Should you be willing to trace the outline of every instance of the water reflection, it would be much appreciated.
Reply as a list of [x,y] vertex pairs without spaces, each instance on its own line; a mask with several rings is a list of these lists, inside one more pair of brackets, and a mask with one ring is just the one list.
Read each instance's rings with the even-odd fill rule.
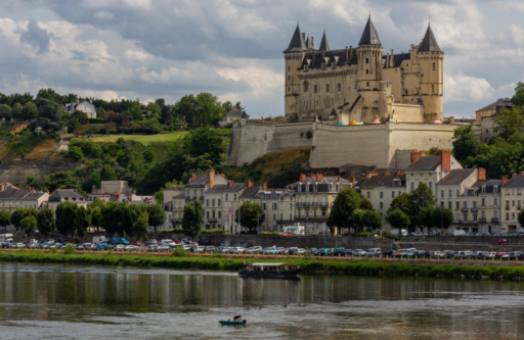
[[[305,277],[298,281],[272,280],[241,280],[234,274],[96,267],[43,266],[34,265],[0,264],[0,318],[2,329],[14,337],[31,337],[45,330],[51,339],[64,329],[60,322],[68,322],[67,327],[77,327],[84,337],[130,337],[112,325],[125,325],[133,337],[163,336],[176,325],[177,334],[184,332],[202,337],[252,336],[261,332],[275,337],[326,338],[382,338],[386,335],[392,338],[519,338],[524,332],[524,285],[520,283],[508,283],[475,281],[332,277]],[[217,329],[217,318],[239,313],[249,316],[250,326],[243,330]]]

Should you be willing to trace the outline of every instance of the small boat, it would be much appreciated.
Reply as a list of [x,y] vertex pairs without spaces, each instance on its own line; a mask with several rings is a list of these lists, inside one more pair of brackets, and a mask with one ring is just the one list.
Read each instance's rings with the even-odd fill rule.
[[241,315],[237,315],[232,319],[224,320],[220,320],[219,322],[221,326],[244,326],[247,324],[247,320],[246,319],[242,319]]
[[247,324],[247,320],[246,319],[243,319],[239,320],[220,320],[219,322],[221,326],[244,326]]
[[283,263],[277,263],[270,262],[266,263],[254,263],[250,264],[244,269],[239,271],[240,278],[251,278],[260,279],[264,278],[275,279],[286,279],[295,280],[299,279],[298,274],[300,269],[296,266]]

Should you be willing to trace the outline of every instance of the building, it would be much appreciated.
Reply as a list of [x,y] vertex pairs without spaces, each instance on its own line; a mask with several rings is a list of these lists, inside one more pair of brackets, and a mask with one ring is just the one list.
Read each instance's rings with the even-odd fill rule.
[[256,197],[260,202],[265,217],[262,223],[260,231],[273,232],[282,232],[282,226],[291,225],[295,222],[295,207],[296,193],[288,189],[268,189],[263,186],[262,190],[258,191]]
[[298,181],[288,186],[288,189],[295,191],[295,221],[305,226],[305,234],[329,234],[330,231],[327,225],[328,218],[335,199],[339,192],[346,188],[352,187],[352,183],[347,180],[340,177],[330,176],[324,176],[321,174],[316,174],[309,177],[302,173]]
[[370,173],[360,184],[361,194],[369,200],[374,209],[385,216],[393,200],[401,194],[406,192],[406,187],[405,174],[398,172],[394,172],[392,173],[387,170],[383,171],[375,171]]
[[27,208],[38,209],[42,208],[46,206],[49,198],[49,194],[48,193],[31,190],[24,189],[20,189],[12,185],[8,184],[6,185],[2,185],[0,193],[0,210],[6,210],[11,212],[17,209],[22,208]]
[[512,109],[513,105],[510,98],[500,98],[495,101],[475,111],[475,122],[480,123],[483,119],[494,116],[506,109]]
[[524,229],[519,225],[518,218],[519,212],[523,209],[524,205],[523,195],[524,191],[524,174],[515,174],[509,180],[505,177],[502,179],[500,192],[501,206],[501,215],[502,231],[510,233],[520,232]]
[[409,193],[415,190],[421,183],[425,183],[431,190],[435,196],[436,190],[436,183],[449,174],[453,170],[462,168],[459,162],[451,155],[451,151],[445,150],[438,155],[433,155],[423,156],[423,153],[418,151],[413,151],[411,154],[411,165],[405,171],[407,192]]
[[163,206],[166,213],[166,226],[181,227],[182,223],[184,208],[186,203],[185,194],[185,186],[177,186],[176,187],[165,189],[163,191]]
[[362,33],[358,46],[332,50],[324,31],[319,47],[315,47],[313,36],[306,36],[297,25],[288,47],[284,52],[285,64],[285,113],[290,121],[336,120],[346,125],[352,121],[370,123],[391,120],[398,122],[423,123],[441,122],[443,117],[443,71],[444,53],[440,48],[429,24],[420,44],[412,45],[408,53],[385,53],[377,31],[370,17]]
[[211,169],[206,172],[201,173],[193,172],[191,176],[187,182],[185,188],[185,198],[188,200],[198,200],[202,205],[204,198],[204,191],[217,185],[224,185],[228,184],[228,181],[223,174],[216,174],[215,169]]
[[105,201],[113,200],[122,201],[131,201],[134,193],[133,189],[129,186],[127,181],[123,180],[105,180],[101,182],[100,188],[93,187],[92,192],[88,196],[89,200],[93,201],[93,200],[97,199]]
[[494,102],[480,109],[475,112],[476,115],[475,122],[476,123],[475,128],[476,133],[480,136],[481,141],[488,142],[496,136],[497,132],[497,124],[496,119],[497,115],[505,110],[510,109],[514,106],[513,105],[510,98],[499,98]]
[[232,124],[236,122],[240,122],[241,123],[247,121],[249,118],[249,116],[239,105],[234,107],[229,111],[225,113],[223,118],[219,123],[220,126],[227,126]]
[[85,101],[81,101],[74,103],[69,103],[65,105],[66,112],[73,113],[76,111],[82,112],[82,113],[86,114],[87,118],[90,119],[95,119],[97,118],[97,114],[95,106],[94,106],[91,102],[83,100]]
[[203,193],[204,223],[206,229],[223,229],[226,234],[234,234],[240,232],[240,227],[236,220],[236,215],[237,211],[240,206],[240,201],[239,197],[245,188],[244,184],[229,181],[227,184],[219,184],[208,187]]
[[87,204],[86,198],[73,189],[57,189],[49,196],[48,203],[49,208],[55,210],[57,206],[61,203],[66,202],[71,202],[78,205],[82,206],[86,206]]

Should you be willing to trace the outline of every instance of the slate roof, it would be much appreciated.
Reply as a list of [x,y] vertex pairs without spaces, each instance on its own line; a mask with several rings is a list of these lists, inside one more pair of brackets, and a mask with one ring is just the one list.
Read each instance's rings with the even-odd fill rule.
[[442,52],[429,25],[428,26],[428,27],[425,34],[423,39],[419,45],[418,47],[418,51],[421,52]]
[[500,98],[495,101],[475,111],[482,111],[495,108],[495,109],[504,108],[511,108],[513,105],[510,98]]
[[482,181],[478,181],[472,186],[478,191],[480,191],[483,187],[484,189],[483,193],[498,193],[500,189],[501,184],[501,180],[499,179],[487,179],[489,180]]
[[520,188],[524,187],[524,175],[515,175],[511,177],[507,183],[502,186],[505,188]]
[[[325,67],[353,65],[358,64],[358,57],[355,49],[351,47],[346,49],[328,50],[320,50],[310,51],[306,53],[300,68],[303,69],[307,67],[309,69],[318,69]],[[410,53],[399,53],[401,54],[387,55],[383,55],[383,63],[384,67],[399,67],[404,60],[410,60]],[[388,64],[389,58],[393,58],[392,66]]]
[[299,25],[297,24],[296,28],[290,42],[288,48],[284,51],[287,52],[296,49],[304,49],[307,47],[306,46],[302,33],[301,33]]
[[284,189],[267,189],[269,190],[259,191],[256,196],[261,199],[272,200],[280,199],[280,197],[284,196],[293,196],[294,192],[292,190]]
[[324,31],[322,37],[321,42],[319,48],[319,50],[324,51],[328,51],[330,50],[330,46],[325,33]]
[[251,186],[253,187],[246,188],[242,193],[240,196],[241,199],[254,199],[260,190],[260,186]]
[[19,189],[15,187],[9,187],[0,192],[0,200],[5,201],[33,201],[38,199],[46,193],[40,192],[31,191],[24,189]]
[[382,173],[378,175],[365,179],[360,183],[360,188],[386,187],[401,187],[405,185],[405,175],[387,174]]
[[[196,178],[194,180],[191,176],[187,181],[186,186],[191,187],[202,187],[206,185],[208,181],[208,174],[209,173],[206,172],[202,173],[198,173],[196,174]],[[220,180],[225,180],[224,176],[221,176],[223,175],[217,173],[216,175],[215,173],[215,182],[217,182]]]
[[418,160],[414,163],[410,165],[406,171],[428,171],[436,169],[440,164],[440,156],[423,156]]
[[208,194],[219,193],[236,193],[240,191],[244,188],[244,185],[240,183],[233,183],[229,184],[221,185],[216,185],[212,188],[209,188],[204,192]]
[[440,180],[437,184],[440,185],[457,185],[461,183],[471,175],[475,170],[476,169],[454,169],[456,170],[451,170],[449,174]]
[[59,202],[63,200],[76,200],[81,201],[85,198],[73,189],[56,189],[49,197],[49,201],[52,202]]
[[365,27],[359,42],[359,46],[366,45],[381,45],[381,43],[377,32],[372,21],[371,22],[371,17],[368,17],[368,20]]

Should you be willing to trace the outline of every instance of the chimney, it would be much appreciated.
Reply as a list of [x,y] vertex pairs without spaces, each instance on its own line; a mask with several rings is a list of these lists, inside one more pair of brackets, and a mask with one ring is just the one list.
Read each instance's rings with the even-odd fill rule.
[[245,188],[252,188],[253,186],[253,182],[250,180],[246,180],[244,184]]
[[316,174],[315,175],[315,180],[318,182],[322,181],[324,177],[322,173],[318,173]]
[[378,172],[375,170],[370,171],[366,176],[366,179],[372,178],[373,177],[378,176]]
[[191,178],[191,182],[193,182],[197,180],[197,174],[196,172],[192,172]]
[[351,182],[354,187],[356,183],[356,176],[352,175],[350,178],[350,182]]
[[411,163],[409,164],[413,164],[421,158],[423,154],[423,152],[418,150],[413,150],[412,152],[411,150],[410,161]]
[[208,179],[207,183],[209,188],[213,188],[215,185],[215,171],[214,169],[210,169],[208,172]]
[[477,171],[477,177],[478,181],[485,181],[486,179],[486,169],[484,168],[478,168]]
[[451,170],[451,151],[449,150],[442,150],[441,153],[441,171],[448,172]]
[[302,182],[304,182],[306,179],[306,174],[304,173],[300,173],[299,177],[299,181]]
[[509,179],[508,181],[508,176],[502,176],[501,179],[501,185],[506,185],[504,184],[508,183]]
[[262,191],[267,191],[268,189],[268,185],[267,181],[263,181],[265,182],[262,182],[260,187]]

